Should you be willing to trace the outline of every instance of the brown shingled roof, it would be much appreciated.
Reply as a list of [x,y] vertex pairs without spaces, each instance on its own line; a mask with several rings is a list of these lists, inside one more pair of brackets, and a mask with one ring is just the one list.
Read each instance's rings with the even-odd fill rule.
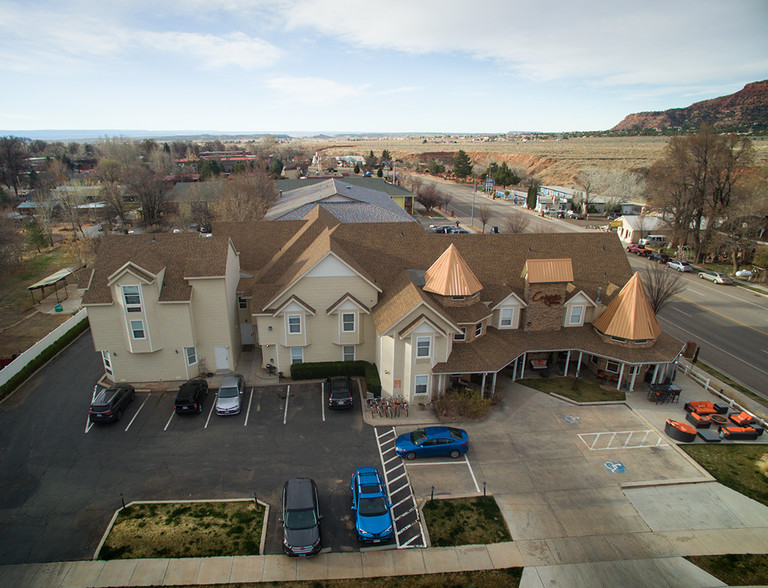
[[593,327],[606,335],[631,340],[642,340],[655,339],[660,335],[661,330],[644,288],[638,272],[636,272],[610,304],[606,308],[593,322]]

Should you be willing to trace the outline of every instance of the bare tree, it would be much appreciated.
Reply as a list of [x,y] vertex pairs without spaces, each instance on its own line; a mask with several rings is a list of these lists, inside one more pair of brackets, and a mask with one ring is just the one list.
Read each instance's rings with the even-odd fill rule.
[[233,221],[262,220],[278,193],[273,178],[263,169],[259,169],[251,174],[238,174],[229,178],[224,184],[224,191],[214,204],[214,217],[220,221]]
[[97,145],[98,151],[106,158],[115,160],[124,165],[132,165],[137,163],[139,155],[139,145],[134,141],[121,137],[104,137]]
[[51,197],[50,191],[46,188],[38,188],[33,191],[31,200],[35,205],[33,216],[35,223],[45,238],[49,246],[53,246],[53,225],[56,203]]
[[512,212],[507,214],[503,222],[505,228],[505,232],[515,234],[524,233],[530,224],[530,217],[522,212]]
[[482,232],[484,233],[485,228],[487,224],[490,220],[492,213],[490,206],[486,204],[479,208],[478,213],[478,218],[482,225]]
[[7,270],[19,262],[24,251],[24,239],[22,234],[12,218],[3,213],[0,213],[0,269],[5,276]]
[[681,293],[686,288],[685,283],[682,279],[682,273],[670,269],[664,265],[656,264],[643,269],[643,278],[642,280],[652,308],[655,314],[658,314],[663,307],[668,303],[670,298]]
[[601,172],[598,168],[584,168],[579,171],[574,178],[574,183],[581,189],[583,213],[585,214],[587,220],[589,220],[589,208],[593,201],[598,177]]
[[130,193],[136,197],[142,208],[142,216],[145,223],[149,225],[159,223],[161,216],[163,199],[167,188],[167,184],[162,177],[146,167],[137,165],[126,168],[123,175],[125,184]]
[[427,214],[429,214],[434,207],[438,206],[444,202],[444,196],[435,184],[430,183],[421,186],[416,197],[416,201],[424,207]]
[[439,205],[446,211],[448,207],[452,201],[454,197],[452,194],[446,192],[446,193],[441,194],[443,195],[443,199],[441,204]]
[[26,155],[24,145],[20,138],[12,136],[0,137],[0,178],[6,186],[13,189],[16,196],[18,197],[19,181],[19,175],[25,168],[25,161]]

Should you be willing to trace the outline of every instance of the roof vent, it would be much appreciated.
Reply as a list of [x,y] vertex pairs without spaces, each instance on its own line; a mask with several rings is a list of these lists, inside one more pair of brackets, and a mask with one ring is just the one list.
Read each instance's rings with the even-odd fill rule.
[[597,292],[597,296],[595,302],[597,304],[601,303],[601,295],[602,287],[598,287]]

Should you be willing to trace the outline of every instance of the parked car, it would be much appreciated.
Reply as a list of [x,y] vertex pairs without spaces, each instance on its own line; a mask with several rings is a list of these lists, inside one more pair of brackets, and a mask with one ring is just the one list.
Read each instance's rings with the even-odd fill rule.
[[702,279],[707,279],[711,281],[715,284],[733,284],[733,280],[729,276],[725,274],[712,271],[705,271],[698,272],[698,277]]
[[648,252],[643,245],[631,244],[626,248],[627,252],[633,253],[640,256],[647,256]]
[[457,228],[455,225],[442,225],[438,226],[434,225],[430,225],[430,229],[434,233],[450,233]]
[[135,399],[135,388],[129,384],[121,384],[104,389],[98,392],[92,401],[88,412],[90,422],[112,422],[120,420],[126,407]]
[[573,210],[569,210],[566,214],[567,218],[578,220],[585,220],[586,217],[582,214],[578,212]]
[[667,266],[672,269],[682,272],[692,272],[692,266],[687,262],[679,260],[673,260],[668,262],[667,261]]
[[321,535],[320,522],[322,517],[320,513],[317,486],[311,478],[294,478],[288,480],[284,485],[282,493],[282,513],[280,521],[283,525],[283,552],[290,556],[309,556],[317,554],[321,548]]
[[208,384],[206,380],[199,378],[195,378],[186,382],[180,387],[175,400],[175,410],[177,414],[198,413],[202,413],[203,405],[208,394]]
[[467,432],[461,429],[443,426],[433,426],[418,429],[400,436],[396,439],[395,448],[397,454],[401,457],[410,460],[416,457],[449,456],[454,459],[467,452],[469,446]]
[[647,235],[646,237],[639,239],[638,243],[641,245],[645,245],[655,247],[663,247],[666,243],[666,237],[662,235]]
[[648,259],[655,262],[659,263],[663,263],[665,264],[671,260],[671,257],[661,252],[653,252],[648,255]]
[[328,402],[329,409],[341,409],[352,408],[354,404],[353,395],[353,385],[349,376],[334,376],[326,379],[326,385],[329,391]]
[[243,376],[238,374],[225,376],[216,395],[216,401],[215,406],[217,415],[234,415],[240,413],[242,402],[242,398],[245,388],[245,384]]
[[391,506],[383,480],[378,470],[373,467],[360,467],[354,473],[351,480],[352,502],[352,508],[355,512],[355,525],[358,541],[368,543],[380,543],[394,539],[394,526],[390,510]]

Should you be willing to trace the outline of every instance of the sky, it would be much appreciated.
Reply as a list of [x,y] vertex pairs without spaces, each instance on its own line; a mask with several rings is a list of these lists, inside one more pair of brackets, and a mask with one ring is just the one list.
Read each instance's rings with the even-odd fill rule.
[[737,91],[749,82],[768,79],[768,0],[390,0],[383,2],[333,0],[0,0],[0,134],[21,130],[59,129],[303,133],[502,133],[512,131],[608,130],[632,112],[674,108]]

